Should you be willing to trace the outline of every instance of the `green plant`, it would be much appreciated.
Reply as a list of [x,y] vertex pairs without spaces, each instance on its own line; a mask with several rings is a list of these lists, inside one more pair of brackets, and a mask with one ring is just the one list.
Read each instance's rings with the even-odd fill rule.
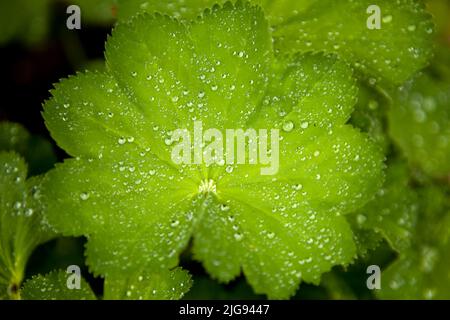
[[[104,9],[117,4],[118,22],[105,45],[106,66],[94,72],[84,71],[59,82],[43,106],[45,123],[55,143],[71,157],[42,176],[26,179],[25,163],[14,151],[21,153],[33,167],[28,134],[21,126],[9,123],[0,125],[1,208],[0,289],[11,298],[38,299],[98,299],[87,280],[81,280],[81,290],[67,289],[67,273],[62,269],[34,276],[24,282],[26,261],[36,246],[58,235],[86,238],[86,262],[89,272],[104,279],[102,299],[179,299],[193,286],[190,272],[180,267],[181,254],[200,262],[211,278],[226,285],[242,274],[255,293],[278,299],[294,297],[301,282],[319,286],[327,297],[341,298],[369,297],[447,299],[450,283],[444,279],[448,262],[450,208],[448,183],[449,165],[449,88],[448,50],[440,47],[432,61],[434,28],[431,16],[419,0],[380,1],[382,29],[370,30],[366,24],[371,1],[261,0],[232,2],[203,0],[165,1],[119,0],[102,2]],[[252,140],[263,141],[247,131],[248,148],[244,163],[226,161],[239,147],[219,144],[218,137],[227,136],[231,130],[271,131],[266,154],[253,148]],[[345,276],[353,271],[365,274],[365,267],[373,262],[389,265],[382,275],[382,289],[374,294],[354,286]],[[213,136],[196,146],[198,123]],[[194,278],[193,296],[203,296],[198,288],[209,285],[206,278]],[[253,156],[279,161],[268,175],[268,161],[252,162]],[[54,164],[54,157],[42,157],[39,163]],[[237,296],[248,289],[244,284],[234,291]],[[179,161],[193,156],[195,164]],[[37,174],[49,168],[37,164]],[[39,189],[39,198],[29,195]],[[25,214],[30,207],[35,214]],[[218,290],[217,296],[228,296]]]

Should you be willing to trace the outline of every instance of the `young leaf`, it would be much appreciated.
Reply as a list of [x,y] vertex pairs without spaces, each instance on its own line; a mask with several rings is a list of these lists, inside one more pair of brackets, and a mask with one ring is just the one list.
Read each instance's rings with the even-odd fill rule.
[[177,269],[164,271],[157,273],[142,272],[139,274],[131,276],[110,277],[105,279],[105,292],[104,299],[115,299],[124,300],[128,299],[135,300],[145,300],[149,299],[154,300],[174,300],[181,299],[186,292],[190,289],[192,282],[190,275],[185,271],[178,267]]
[[14,153],[0,152],[0,282],[4,287],[8,287],[8,293],[11,298],[16,298],[20,297],[19,288],[24,276],[25,268],[28,259],[33,250],[40,244],[51,239],[55,235],[41,222],[42,206],[40,199],[40,189],[41,177],[36,177],[26,180],[27,172],[27,168],[25,163],[21,157]]
[[[346,124],[357,95],[351,68],[334,56],[310,54],[274,59],[268,24],[259,8],[240,3],[234,6],[228,3],[222,7],[216,6],[193,24],[185,24],[161,15],[143,15],[117,26],[106,46],[108,72],[80,74],[58,84],[43,109],[46,124],[57,143],[76,159],[68,160],[47,174],[44,194],[49,203],[47,217],[50,223],[66,235],[87,235],[87,263],[95,273],[105,275],[106,279],[119,279],[125,270],[130,274],[137,274],[146,267],[153,271],[169,269],[177,265],[179,255],[193,236],[193,253],[213,277],[223,282],[231,281],[243,271],[255,291],[277,299],[293,295],[301,279],[318,284],[321,274],[337,264],[348,264],[356,254],[351,230],[343,215],[363,206],[374,194],[382,182],[382,156],[378,148],[365,136]],[[215,128],[224,134],[226,129],[268,128],[280,130],[279,172],[271,176],[261,175],[262,165],[205,164],[179,165],[172,161],[171,152],[175,144],[170,133],[177,129],[183,129],[192,134],[194,121],[202,121],[204,128]]]
[[[430,15],[426,12],[421,0],[403,0],[399,1],[381,0],[375,3],[377,8],[373,10],[374,2],[369,0],[251,0],[252,3],[262,6],[274,30],[273,34],[277,51],[286,52],[324,51],[337,53],[352,65],[364,78],[372,83],[381,81],[385,84],[400,85],[412,75],[427,65],[432,53],[432,45],[434,26]],[[190,20],[201,14],[204,9],[212,6],[216,3],[224,4],[226,0],[174,0],[162,1],[130,0],[118,0],[119,19],[127,19],[139,12],[160,12],[182,19]],[[379,19],[379,29],[372,29],[374,19]]]
[[82,278],[80,280],[80,288],[70,288],[67,283],[69,274],[61,270],[57,270],[45,275],[37,275],[26,281],[21,291],[22,293],[22,299],[27,300],[95,300],[96,298],[88,283]]

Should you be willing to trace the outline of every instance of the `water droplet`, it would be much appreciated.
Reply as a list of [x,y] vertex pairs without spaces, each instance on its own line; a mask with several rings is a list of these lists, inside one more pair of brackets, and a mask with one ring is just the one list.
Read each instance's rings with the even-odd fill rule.
[[89,193],[85,192],[84,192],[80,194],[80,199],[84,201],[88,199],[89,197]]
[[367,219],[367,217],[365,215],[359,214],[357,216],[357,223],[360,225],[364,224]]
[[388,15],[384,17],[383,16],[382,21],[385,23],[390,23],[392,20],[392,15]]
[[300,126],[302,129],[307,129],[309,127],[309,123],[305,121],[306,122],[302,122]]
[[286,121],[283,125],[283,127],[282,127],[285,132],[291,132],[294,128],[294,123],[291,121]]
[[124,137],[120,137],[119,139],[118,137],[118,143],[121,145],[125,144],[126,140]]
[[220,210],[223,211],[229,211],[230,207],[226,204],[221,204],[220,206]]
[[236,233],[235,232],[234,237],[236,241],[241,241],[243,237],[244,236],[240,233]]
[[271,232],[272,233],[268,233],[267,236],[269,239],[273,239],[275,237],[275,233]]
[[32,208],[28,208],[25,212],[25,216],[29,217],[33,215],[34,211]]
[[173,139],[171,138],[166,138],[164,141],[167,146],[169,146],[173,143]]

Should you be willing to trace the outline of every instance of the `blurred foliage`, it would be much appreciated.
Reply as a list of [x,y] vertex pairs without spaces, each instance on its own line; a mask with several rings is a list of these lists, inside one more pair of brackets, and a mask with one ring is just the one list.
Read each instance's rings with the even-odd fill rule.
[[0,122],[0,151],[15,151],[20,154],[27,160],[29,175],[36,175],[44,173],[54,166],[57,160],[52,144],[47,140],[39,136],[32,135],[21,125],[17,123],[4,122]]
[[49,30],[50,8],[51,0],[20,0],[8,1],[4,0],[0,2],[0,46],[5,44],[10,41],[15,40],[20,41],[30,46],[35,45],[41,41],[46,37]]

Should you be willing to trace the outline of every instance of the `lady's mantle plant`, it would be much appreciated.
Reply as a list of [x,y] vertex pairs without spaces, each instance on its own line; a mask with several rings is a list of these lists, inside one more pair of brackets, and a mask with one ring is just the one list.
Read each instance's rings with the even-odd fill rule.
[[[217,6],[189,25],[162,15],[141,15],[128,22],[120,22],[106,44],[107,71],[103,73],[83,73],[60,82],[52,92],[53,97],[43,105],[46,124],[57,143],[73,157],[51,171],[43,183],[43,194],[48,202],[46,220],[64,235],[87,236],[87,261],[93,273],[104,275],[107,283],[127,275],[145,272],[162,273],[178,264],[178,256],[192,238],[192,253],[213,277],[223,282],[231,281],[243,271],[255,291],[273,298],[285,298],[293,294],[301,280],[318,284],[321,274],[336,264],[350,264],[356,252],[352,231],[344,216],[365,204],[377,191],[382,181],[382,154],[364,134],[346,124],[356,100],[357,88],[350,68],[334,56],[308,53],[275,58],[268,24],[261,10],[248,4]],[[220,163],[212,165],[176,165],[170,157],[174,142],[170,134],[176,129],[185,128],[192,133],[194,121],[202,121],[204,128],[280,129],[280,165],[277,175],[265,176],[260,174],[261,165],[237,165]]]

